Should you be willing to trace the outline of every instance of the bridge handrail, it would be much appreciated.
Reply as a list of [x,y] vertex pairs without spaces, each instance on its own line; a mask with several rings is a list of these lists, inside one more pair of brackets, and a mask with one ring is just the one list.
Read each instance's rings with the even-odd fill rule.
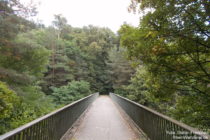
[[34,140],[32,139],[37,140],[37,139],[42,140],[59,140],[72,125],[85,110],[91,102],[92,103],[99,95],[99,93],[95,93],[67,105],[50,113],[39,118],[22,126],[4,134],[0,136],[0,140]]
[[117,95],[113,93],[110,93],[110,97],[125,111],[141,130],[143,130],[146,135],[152,140],[170,140],[179,139],[202,140],[206,140],[210,138],[208,134],[198,130],[180,122],[160,113],[140,104],[139,104],[124,97]]

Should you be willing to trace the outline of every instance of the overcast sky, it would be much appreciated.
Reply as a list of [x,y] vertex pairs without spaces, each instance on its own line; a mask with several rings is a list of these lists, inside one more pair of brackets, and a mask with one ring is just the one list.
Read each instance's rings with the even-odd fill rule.
[[[128,5],[129,7],[130,0],[34,0],[35,2],[39,1],[41,2],[38,9],[39,13],[37,16],[45,25],[50,25],[53,19],[53,15],[56,14],[61,14],[65,17],[67,18],[69,24],[73,26],[74,27],[82,27],[91,24],[97,26],[104,27],[108,27],[115,32],[119,29],[121,25],[125,22],[134,26],[137,26],[139,22],[139,15],[134,15],[133,13],[129,13],[127,9]],[[22,0],[20,1],[26,2],[30,1],[28,0]]]

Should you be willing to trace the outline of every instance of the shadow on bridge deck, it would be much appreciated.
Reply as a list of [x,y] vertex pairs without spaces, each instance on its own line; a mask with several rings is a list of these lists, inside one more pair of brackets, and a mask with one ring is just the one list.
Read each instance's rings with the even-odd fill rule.
[[70,131],[71,135],[66,139],[71,140],[139,140],[139,132],[138,134],[136,130],[133,125],[132,127],[130,124],[123,114],[113,102],[110,98],[109,96],[103,95],[97,98],[92,104],[77,124],[79,126],[77,126]]

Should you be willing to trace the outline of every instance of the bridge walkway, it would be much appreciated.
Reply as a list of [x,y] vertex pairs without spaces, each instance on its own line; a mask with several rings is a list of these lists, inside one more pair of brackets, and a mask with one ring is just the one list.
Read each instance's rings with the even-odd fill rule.
[[128,121],[124,116],[122,112],[120,112],[118,108],[114,103],[109,96],[99,96],[92,104],[88,110],[85,114],[79,125],[73,133],[74,133],[69,140],[139,140],[139,136],[138,135]]

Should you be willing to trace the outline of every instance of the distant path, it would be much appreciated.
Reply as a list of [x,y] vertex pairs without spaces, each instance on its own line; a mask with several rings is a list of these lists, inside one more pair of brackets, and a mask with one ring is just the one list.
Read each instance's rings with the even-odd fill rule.
[[99,96],[93,103],[89,109],[81,123],[75,133],[73,138],[70,140],[136,140],[138,139],[136,135],[122,116],[120,112],[118,110],[116,106],[112,101],[109,96]]

